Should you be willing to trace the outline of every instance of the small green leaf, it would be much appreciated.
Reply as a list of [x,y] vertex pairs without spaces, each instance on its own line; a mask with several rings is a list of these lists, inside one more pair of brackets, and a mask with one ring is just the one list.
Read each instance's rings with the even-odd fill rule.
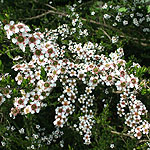
[[126,12],[128,10],[124,7],[121,8],[120,7],[118,11],[121,12]]
[[8,50],[7,54],[9,58],[13,59],[13,57],[9,51]]
[[41,67],[41,79],[45,79],[46,77],[46,72],[44,68],[45,67]]
[[3,72],[3,69],[4,67],[1,60],[0,61],[0,72]]
[[18,94],[18,91],[15,89],[13,89],[13,94]]
[[148,13],[150,13],[150,5],[148,5],[147,8]]

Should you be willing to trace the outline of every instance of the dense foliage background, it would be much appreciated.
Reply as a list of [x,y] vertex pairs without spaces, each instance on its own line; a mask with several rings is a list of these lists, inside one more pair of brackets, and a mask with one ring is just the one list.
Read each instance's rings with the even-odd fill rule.
[[[149,81],[150,68],[149,64],[150,60],[150,7],[148,1],[119,0],[103,1],[94,0],[82,1],[55,0],[51,1],[45,0],[32,0],[28,1],[24,0],[1,0],[0,5],[0,73],[1,80],[0,85],[0,93],[8,93],[7,89],[11,90],[11,98],[6,98],[5,102],[1,104],[0,100],[0,149],[13,150],[24,150],[28,149],[51,150],[67,149],[72,150],[107,150],[112,149],[121,150],[146,149],[150,148],[150,134],[144,135],[141,140],[127,134],[128,128],[124,122],[124,118],[119,117],[117,113],[117,106],[120,97],[118,91],[111,90],[115,87],[100,84],[92,91],[95,96],[93,106],[94,120],[95,122],[92,129],[91,144],[89,145],[85,145],[82,137],[73,126],[80,114],[76,112],[70,117],[68,123],[63,127],[62,131],[55,131],[55,127],[53,123],[55,118],[55,108],[61,104],[57,100],[62,93],[63,88],[59,81],[57,81],[57,87],[54,88],[50,94],[44,101],[47,105],[47,107],[43,107],[39,113],[23,115],[17,115],[14,120],[10,115],[10,112],[14,102],[14,98],[21,95],[20,89],[23,88],[27,90],[31,88],[27,81],[18,86],[15,80],[17,73],[16,71],[12,70],[12,66],[18,63],[13,59],[18,55],[28,62],[32,59],[32,53],[29,51],[23,52],[7,38],[4,26],[13,20],[15,23],[22,22],[31,28],[34,32],[38,27],[40,32],[45,32],[45,29],[49,30],[53,30],[66,23],[71,29],[72,25],[72,21],[75,16],[71,15],[74,12],[70,8],[74,8],[83,24],[83,29],[87,29],[88,35],[80,38],[79,31],[65,39],[59,38],[58,37],[57,42],[60,46],[69,44],[69,40],[75,41],[78,43],[86,43],[89,41],[93,43],[101,43],[101,46],[105,48],[101,53],[108,57],[110,53],[121,47],[124,49],[124,54],[123,58],[126,62],[128,73],[133,74],[136,72],[136,75],[139,79],[139,84],[141,88],[137,96],[146,107],[148,111],[144,119],[150,122],[149,112],[150,104],[150,79]],[[79,94],[83,94],[85,87],[80,81],[77,83]],[[131,68],[133,62],[140,64],[141,68]],[[66,58],[71,59],[72,55],[66,50]],[[45,75],[43,71],[40,77],[44,79]],[[81,109],[77,102],[77,109]],[[4,75],[8,72],[11,76]],[[137,17],[137,20],[132,20]],[[67,17],[69,14],[71,17]]]

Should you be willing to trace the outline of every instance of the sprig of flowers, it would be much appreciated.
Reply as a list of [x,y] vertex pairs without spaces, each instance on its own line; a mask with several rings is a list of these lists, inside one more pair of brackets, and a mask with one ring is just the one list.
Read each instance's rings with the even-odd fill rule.
[[[79,123],[74,125],[77,131],[82,135],[85,144],[91,144],[92,127],[95,122],[92,108],[94,101],[93,90],[99,85],[113,86],[115,90],[120,91],[120,100],[117,106],[119,116],[125,118],[125,122],[132,130],[128,132],[139,139],[143,136],[141,135],[149,134],[150,124],[141,116],[145,116],[148,112],[145,105],[141,101],[136,98],[136,91],[140,88],[139,80],[135,75],[128,72],[126,68],[126,61],[122,59],[124,53],[121,47],[107,56],[101,53],[103,49],[101,45],[95,44],[91,42],[84,43],[77,43],[71,40],[68,41],[68,45],[64,45],[60,46],[57,42],[59,34],[62,38],[62,40],[67,39],[68,36],[73,34],[74,27],[77,25],[82,27],[82,23],[79,19],[79,15],[73,12],[73,15],[67,17],[76,17],[72,22],[73,29],[71,29],[66,25],[59,26],[56,30],[45,31],[45,33],[37,32],[32,33],[29,27],[21,22],[16,24],[12,21],[3,28],[6,30],[7,38],[12,40],[14,44],[18,45],[21,50],[25,53],[27,46],[32,54],[32,59],[28,62],[24,62],[16,64],[11,68],[18,72],[18,73],[15,79],[19,87],[26,79],[34,87],[26,92],[26,90],[22,88],[21,97],[14,97],[14,107],[11,109],[10,116],[14,118],[19,114],[23,115],[39,113],[42,107],[48,106],[42,101],[51,94],[52,89],[57,86],[56,80],[62,84],[63,90],[62,95],[57,99],[60,104],[55,110],[56,115],[53,124],[58,128],[63,128],[67,123],[69,119],[69,116],[76,112],[76,103],[80,104],[79,114],[81,114],[78,118]],[[77,84],[80,81],[85,87],[84,94],[80,94]],[[0,93],[0,104],[2,104],[7,96]],[[112,39],[112,44],[118,41],[117,37],[113,36]],[[81,30],[79,35],[84,36],[89,35]],[[109,19],[109,15],[105,15],[105,19]],[[104,9],[108,8],[107,7],[106,3],[103,8]],[[66,56],[69,50],[70,57]],[[45,78],[41,77],[44,72]],[[128,111],[125,111],[127,107]]]

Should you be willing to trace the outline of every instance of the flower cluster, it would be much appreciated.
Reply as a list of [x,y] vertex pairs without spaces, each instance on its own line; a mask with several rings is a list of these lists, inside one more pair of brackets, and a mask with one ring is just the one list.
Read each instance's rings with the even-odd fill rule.
[[[52,132],[50,135],[48,132],[46,136],[45,131],[46,129],[45,128],[41,128],[40,125],[36,125],[31,128],[34,128],[34,130],[30,137],[25,128],[22,128],[18,129],[13,126],[9,125],[10,126],[6,126],[6,130],[2,141],[1,142],[1,143],[3,147],[7,146],[8,142],[7,140],[10,135],[11,137],[10,133],[11,134],[15,132],[17,132],[18,136],[19,136],[19,135],[24,137],[24,140],[29,141],[29,146],[28,144],[27,149],[31,149],[30,150],[34,149],[38,149],[43,147],[43,145],[49,145],[54,142],[54,143],[58,140],[56,139],[60,139],[63,134],[64,134],[62,130],[61,132],[59,128],[57,128],[53,131]],[[60,142],[60,147],[63,147],[64,146],[64,142],[62,139]]]
[[[91,144],[90,138],[92,134],[91,129],[95,122],[94,119],[94,114],[92,108],[94,100],[94,91],[97,86],[101,85],[111,86],[120,93],[120,100],[117,106],[119,117],[125,116],[125,124],[131,128],[131,134],[138,138],[142,138],[142,134],[149,134],[150,124],[141,116],[145,116],[147,112],[145,105],[141,101],[136,99],[136,92],[139,88],[139,80],[135,75],[128,72],[126,68],[126,61],[122,59],[124,53],[121,47],[107,56],[101,53],[103,51],[103,47],[99,44],[90,42],[84,44],[75,42],[72,40],[67,41],[70,44],[61,46],[56,42],[60,35],[63,40],[73,33],[74,27],[76,24],[82,28],[82,23],[79,19],[78,15],[73,13],[71,17],[76,16],[76,19],[72,20],[72,24],[73,28],[71,29],[66,25],[59,26],[56,30],[45,31],[44,33],[38,32],[30,33],[31,31],[29,27],[22,23],[16,24],[12,21],[4,27],[6,31],[8,39],[11,39],[14,44],[18,45],[23,52],[26,52],[27,47],[30,48],[30,52],[32,53],[32,59],[28,62],[24,61],[24,62],[15,64],[12,68],[19,73],[16,75],[15,79],[19,87],[24,81],[28,81],[28,84],[33,86],[30,91],[22,88],[21,93],[22,97],[14,97],[14,107],[11,109],[10,116],[15,118],[15,116],[19,113],[23,115],[30,114],[39,113],[42,107],[48,106],[42,101],[51,94],[53,88],[57,86],[57,82],[60,82],[62,86],[62,95],[58,99],[59,105],[55,110],[55,116],[54,125],[58,128],[63,128],[69,120],[69,116],[73,114],[77,110],[80,115],[78,118],[78,125],[74,123],[74,126],[79,133],[83,136],[84,144]],[[84,91],[80,91],[79,83],[85,86]],[[0,92],[0,102],[6,100]],[[112,41],[114,43],[119,39],[113,37]],[[81,34],[82,30],[80,30],[80,35],[84,36],[88,34]],[[102,7],[106,10],[106,4]],[[104,18],[109,18],[107,14]]]
[[[113,20],[112,22],[113,26],[117,26],[121,25],[126,26],[133,25],[135,29],[136,26],[137,28],[141,30],[142,28],[143,33],[149,34],[148,33],[150,32],[150,28],[149,24],[150,20],[150,16],[148,12],[144,12],[139,6],[138,3],[133,2],[133,4],[132,4],[134,7],[123,6],[119,5],[114,5],[106,3],[104,4],[102,8],[105,14],[103,16],[104,19],[109,20]],[[108,13],[108,9],[110,12],[110,10],[114,12],[112,16],[112,14],[106,14],[105,11]],[[144,6],[143,6],[143,7],[147,8]],[[134,8],[138,7],[137,8],[137,9]],[[143,5],[142,3],[141,5]],[[138,13],[137,11],[138,9]]]

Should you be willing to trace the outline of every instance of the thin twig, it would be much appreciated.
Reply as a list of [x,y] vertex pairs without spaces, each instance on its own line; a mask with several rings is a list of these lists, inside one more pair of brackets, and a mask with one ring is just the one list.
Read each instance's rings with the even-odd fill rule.
[[56,8],[48,4],[45,4],[45,6],[47,6],[52,9],[54,10],[58,10]]
[[12,49],[6,50],[5,53],[0,53],[0,56],[7,53],[11,51],[13,51],[19,48],[14,48]]
[[111,133],[119,135],[121,135],[129,137],[132,139],[136,138],[135,137],[131,135],[123,133],[120,133],[116,131],[111,131]]
[[139,144],[145,142],[150,142],[150,140],[141,140],[137,143]]
[[136,138],[135,137],[131,135],[123,133],[122,133],[115,131],[114,130],[111,126],[108,126],[111,130],[112,128],[111,133],[113,133],[114,134],[126,136],[131,138],[132,139]]
[[21,18],[18,20],[31,20],[40,18],[49,14],[55,14],[63,16],[67,17],[66,16],[68,15],[62,12],[54,11],[50,10],[46,12],[36,16],[28,18]]
[[111,38],[106,31],[101,28],[100,27],[101,32],[102,30],[103,32],[110,40],[111,42]]

